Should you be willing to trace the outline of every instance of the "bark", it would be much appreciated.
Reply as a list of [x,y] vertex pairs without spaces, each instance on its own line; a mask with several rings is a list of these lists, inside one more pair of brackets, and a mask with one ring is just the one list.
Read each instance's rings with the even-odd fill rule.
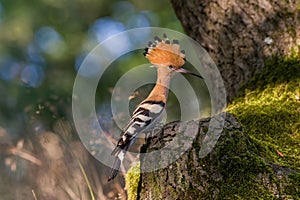
[[[146,144],[142,148],[143,153],[148,153],[169,145],[174,146],[173,139],[177,134],[184,135],[185,129],[194,125],[199,125],[198,133],[192,143],[192,146],[177,160],[167,167],[151,172],[145,173],[141,173],[138,194],[138,199],[198,199],[273,199],[275,198],[286,199],[290,198],[290,194],[297,191],[296,186],[294,182],[293,175],[300,176],[299,172],[266,161],[257,155],[258,151],[243,128],[239,124],[232,114],[222,114],[218,117],[225,118],[223,130],[215,146],[210,153],[203,157],[199,153],[207,140],[206,133],[210,125],[211,118],[207,118],[196,121],[191,121],[186,123],[178,122],[174,122],[167,124],[159,134],[148,139]],[[166,155],[162,152],[160,157],[145,156],[141,157],[141,169],[145,169],[155,163],[157,168],[163,164]],[[190,142],[182,137],[179,141],[181,147]]]
[[201,44],[208,52],[217,65],[222,75],[227,93],[227,99],[230,100],[238,93],[240,87],[250,79],[255,73],[263,68],[265,60],[273,55],[284,56],[290,53],[292,48],[296,48],[300,43],[300,29],[298,11],[299,13],[299,2],[295,0],[284,1],[270,0],[248,0],[244,1],[232,0],[203,0],[199,1],[191,0],[171,0],[176,14],[181,22],[186,33]]
[[[146,154],[141,157],[141,172],[138,193],[138,199],[273,199],[299,199],[300,172],[272,163],[261,157],[260,144],[256,144],[248,135],[237,120],[229,112],[225,117],[224,113],[218,116],[189,122],[174,122],[166,125],[161,133],[148,139],[141,151],[149,153],[167,146],[179,146],[173,153],[165,154],[162,150],[160,155],[153,157]],[[299,51],[298,46],[300,42],[300,30],[298,13],[299,3],[294,0],[286,1],[264,0],[248,0],[244,1],[228,0],[219,1],[215,0],[205,0],[201,1],[189,0],[171,0],[175,12],[187,34],[201,44],[208,52],[217,65],[223,78],[227,94],[227,98],[230,102],[237,94],[242,85],[247,83],[254,74],[262,70],[265,66],[266,61],[274,56],[281,57],[289,55],[294,51]],[[198,132],[189,149],[174,162],[168,166],[164,165],[168,158],[183,150],[179,148],[191,144],[184,130],[191,125],[199,125],[199,128],[193,129],[187,133]],[[210,122],[224,116],[225,122],[220,137],[208,134],[210,128],[215,128],[213,132],[221,128],[211,126]],[[154,164],[159,170],[147,172]],[[281,119],[280,123],[285,124],[287,120]],[[178,134],[180,139],[174,139]],[[272,74],[271,70],[266,74]]]

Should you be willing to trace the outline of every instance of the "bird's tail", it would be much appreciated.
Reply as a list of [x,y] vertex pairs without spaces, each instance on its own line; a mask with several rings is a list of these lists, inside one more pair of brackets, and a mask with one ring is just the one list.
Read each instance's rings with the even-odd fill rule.
[[116,157],[115,158],[113,164],[109,173],[108,180],[109,181],[115,178],[118,173],[118,172],[120,168],[120,166],[123,160],[126,153],[127,148],[123,149],[122,149],[117,146],[112,152],[111,155]]
[[115,159],[111,168],[110,173],[109,171],[108,181],[110,181],[115,178],[120,168],[121,163],[121,159],[120,161],[119,157],[115,157]]

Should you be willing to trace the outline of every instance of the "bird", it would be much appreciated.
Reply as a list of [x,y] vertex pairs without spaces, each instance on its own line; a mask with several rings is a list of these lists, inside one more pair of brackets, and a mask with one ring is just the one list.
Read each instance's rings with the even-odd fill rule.
[[114,160],[108,176],[108,181],[110,181],[116,177],[122,162],[129,148],[136,140],[139,134],[144,133],[153,127],[162,120],[166,106],[171,78],[174,74],[178,73],[189,74],[202,79],[202,76],[189,71],[181,67],[185,64],[186,60],[185,55],[185,51],[180,49],[179,41],[175,39],[171,42],[166,34],[163,34],[163,39],[157,36],[154,37],[154,42],[149,42],[143,54],[157,70],[157,79],[154,87],[146,99],[139,104],[133,112],[131,118],[121,133],[120,138],[110,156],[114,156]]

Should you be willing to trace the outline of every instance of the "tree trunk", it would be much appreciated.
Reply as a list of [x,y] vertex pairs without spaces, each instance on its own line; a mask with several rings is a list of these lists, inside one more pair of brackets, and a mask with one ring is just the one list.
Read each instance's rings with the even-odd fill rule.
[[[165,162],[170,155],[165,155],[162,150],[161,155],[154,157],[142,153],[140,166],[141,171],[136,199],[299,199],[300,177],[299,169],[300,164],[297,153],[293,154],[289,149],[297,149],[299,135],[299,88],[300,67],[299,58],[290,60],[279,59],[296,53],[299,57],[300,29],[298,13],[299,5],[295,1],[251,0],[244,1],[226,0],[222,1],[212,0],[195,1],[191,0],[171,0],[176,13],[182,24],[187,34],[197,41],[205,48],[216,63],[222,75],[227,93],[227,100],[232,101],[243,85],[248,83],[243,91],[244,96],[235,99],[231,105],[231,111],[237,115],[239,121],[231,114],[227,113],[196,121],[184,122],[174,122],[166,125],[160,134],[150,138],[142,148],[143,153],[150,153],[166,146],[174,146],[183,147],[189,145],[189,149],[175,161],[166,167]],[[221,127],[212,127],[210,122],[216,118],[225,120],[222,131],[219,136],[209,135],[209,127],[219,131]],[[189,125],[200,125],[188,133],[196,132],[197,134],[190,145],[190,140],[186,140],[183,127],[189,127]],[[295,138],[288,142],[279,144],[280,139],[271,138]],[[154,166],[159,169],[149,172],[149,166]],[[277,149],[286,149],[287,157]],[[266,142],[265,137],[271,139],[271,145]],[[279,163],[284,160],[285,166],[292,166],[285,167]],[[173,139],[179,135],[180,140]],[[249,82],[253,75],[257,76]]]
[[289,54],[292,48],[296,48],[300,43],[300,25],[298,22],[299,3],[295,0],[284,1],[270,0],[248,0],[244,1],[234,0],[203,0],[199,1],[191,0],[171,0],[176,14],[181,22],[184,29],[187,34],[201,44],[208,52],[218,67],[222,75],[227,93],[227,99],[230,100],[236,95],[241,86],[249,80],[256,72],[264,67],[265,60],[273,55],[283,56]]
[[[199,131],[189,150],[177,160],[167,167],[151,172],[140,174],[140,182],[138,194],[138,199],[148,200],[153,199],[168,199],[172,200],[179,199],[246,199],[271,199],[275,198],[288,199],[290,193],[296,192],[298,186],[293,184],[300,178],[294,180],[293,176],[300,176],[299,172],[269,162],[257,155],[258,151],[252,143],[244,129],[240,126],[238,121],[229,113],[226,114],[222,113],[220,117],[225,117],[225,121],[222,133],[218,141],[213,149],[207,156],[203,157],[199,156],[206,134],[202,134],[207,131],[211,118],[202,119],[198,121],[191,121],[183,126],[187,128],[190,124],[199,125]],[[166,125],[163,131],[156,136],[148,139],[146,144],[142,148],[145,154],[169,145],[176,134],[182,135],[185,129],[182,129],[183,124],[179,122],[174,122]],[[165,156],[162,151],[161,156],[155,160],[150,156],[145,156],[141,157],[141,169],[146,169],[155,162],[158,168]],[[181,144],[189,141],[180,140]]]

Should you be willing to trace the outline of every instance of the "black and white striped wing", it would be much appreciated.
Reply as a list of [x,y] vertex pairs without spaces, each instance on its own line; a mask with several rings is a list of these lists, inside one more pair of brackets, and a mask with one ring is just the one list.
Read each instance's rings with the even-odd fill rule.
[[117,144],[116,148],[112,151],[111,155],[115,157],[112,167],[109,173],[108,180],[109,181],[115,178],[117,174],[121,164],[129,147],[133,144],[137,137],[140,133],[145,131],[161,120],[165,107],[165,103],[161,101],[145,101],[140,104],[133,113],[133,115],[127,126],[125,127]]
[[112,155],[116,155],[119,151],[121,149],[125,149],[126,151],[129,147],[135,140],[140,133],[145,131],[149,129],[154,125],[161,120],[163,112],[165,108],[165,103],[161,101],[145,101],[138,106],[133,113],[133,115],[127,126],[124,129],[119,140],[115,149],[112,153]]

